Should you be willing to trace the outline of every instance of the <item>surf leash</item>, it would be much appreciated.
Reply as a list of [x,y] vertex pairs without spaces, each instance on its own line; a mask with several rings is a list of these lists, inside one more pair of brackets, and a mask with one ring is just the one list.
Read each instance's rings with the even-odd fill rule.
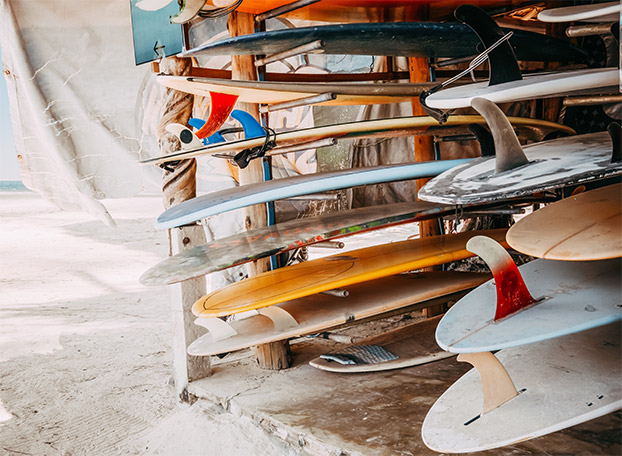
[[441,124],[447,121],[448,116],[450,115],[451,111],[446,112],[435,108],[429,107],[425,102],[428,96],[446,87],[468,74],[473,72],[476,68],[488,59],[488,54],[512,37],[514,31],[510,31],[474,58],[466,69],[449,79],[428,90],[425,90],[420,94],[419,99],[422,107],[425,112],[436,120]]
[[247,167],[251,160],[265,156],[266,153],[276,147],[276,132],[271,128],[267,127],[263,127],[265,131],[265,140],[263,145],[252,148],[245,149],[238,153],[233,157],[233,161],[237,164],[239,168],[243,169]]

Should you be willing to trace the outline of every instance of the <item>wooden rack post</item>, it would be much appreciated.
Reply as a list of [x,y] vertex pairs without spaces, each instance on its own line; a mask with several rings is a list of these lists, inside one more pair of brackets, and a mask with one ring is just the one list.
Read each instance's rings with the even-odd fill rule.
[[[408,57],[410,82],[426,82],[430,81],[430,66],[427,58],[423,57]],[[414,153],[416,162],[425,161],[431,161],[435,159],[435,155],[433,139],[431,136],[414,136]],[[432,236],[441,234],[437,219],[433,219],[419,222],[419,229],[421,238]],[[424,315],[431,317],[442,313],[446,310],[443,305],[436,305],[436,306],[424,309]],[[417,97],[412,102],[412,110],[414,116],[426,115]],[[417,192],[430,179],[420,179],[416,181]]]
[[[206,292],[206,284],[205,277],[194,279],[171,286],[171,302],[173,333],[174,376],[176,391],[183,400],[187,400],[187,386],[189,382],[211,375],[210,357],[198,357],[187,355],[186,348],[205,331],[193,323],[194,317],[191,311],[192,304]],[[165,103],[162,117],[158,124],[156,133],[162,154],[168,154],[179,150],[179,142],[176,136],[166,131],[166,125],[173,122],[186,125],[192,113],[193,95],[166,88],[164,97]],[[183,160],[173,171],[165,171],[163,178],[163,200],[166,209],[196,196],[196,159]],[[172,254],[206,243],[206,237],[201,225],[193,225],[171,229]],[[172,57],[163,60],[160,65],[160,71],[173,75],[189,75],[191,66],[191,60]]]
[[[289,367],[289,349],[287,340],[261,345],[254,348],[258,364],[264,369],[281,369]],[[257,80],[257,74],[253,55],[233,55],[231,59],[232,79],[245,80]],[[234,11],[228,16],[227,27],[231,37],[254,33],[254,18],[252,14]],[[266,226],[267,220],[266,205],[256,205],[246,209],[245,226],[247,230]],[[261,160],[252,160],[246,168],[239,171],[239,184],[244,185],[263,181],[263,173]],[[249,277],[269,270],[269,259],[261,259],[249,264]],[[237,108],[248,112],[259,120],[259,104],[243,103],[238,103]]]

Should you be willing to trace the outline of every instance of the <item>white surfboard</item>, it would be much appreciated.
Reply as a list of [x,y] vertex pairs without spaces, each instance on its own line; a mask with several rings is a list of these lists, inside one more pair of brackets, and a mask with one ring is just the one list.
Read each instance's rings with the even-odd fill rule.
[[435,451],[445,453],[463,453],[492,449],[514,444],[591,420],[622,408],[621,356],[620,347],[621,334],[619,322],[610,325],[527,346],[502,350],[496,354],[509,373],[519,394],[493,410],[482,414],[483,391],[478,373],[474,368],[463,376],[442,395],[431,408],[423,422],[422,437],[425,444]]
[[472,100],[477,97],[484,98],[496,103],[501,103],[539,98],[557,97],[588,90],[616,87],[620,84],[619,68],[606,68],[604,69],[588,69],[563,72],[537,74],[524,76],[523,79],[489,86],[488,81],[443,89],[428,96],[424,102],[429,106],[436,109],[447,110],[471,106]]
[[504,318],[494,321],[497,305],[497,283],[505,279],[494,279],[472,291],[454,305],[444,316],[436,330],[436,342],[445,350],[457,353],[474,353],[497,350],[541,341],[607,324],[622,319],[620,275],[621,277],[621,259],[586,262],[567,262],[547,260],[535,260],[518,268],[531,295],[537,302]]
[[521,147],[529,163],[503,172],[495,172],[497,157],[483,157],[475,159],[470,163],[458,166],[441,174],[430,181],[421,189],[418,195],[422,200],[446,204],[458,204],[490,202],[534,193],[587,181],[622,174],[622,163],[618,162],[611,163],[613,149],[611,139],[606,131],[555,139]]
[[622,5],[619,1],[612,2],[582,5],[545,9],[538,14],[538,20],[545,22],[568,22],[572,21],[593,22],[612,22],[619,21]]

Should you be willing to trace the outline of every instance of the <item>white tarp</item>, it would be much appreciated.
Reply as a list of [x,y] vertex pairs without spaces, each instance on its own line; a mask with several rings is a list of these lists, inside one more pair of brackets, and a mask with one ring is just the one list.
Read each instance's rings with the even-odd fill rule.
[[158,170],[140,167],[137,162],[141,148],[140,133],[136,120],[137,102],[144,81],[150,74],[150,65],[134,66],[129,1],[123,0],[78,2],[67,0],[0,0],[0,43],[2,47],[3,73],[7,82],[16,148],[24,184],[62,208],[71,209],[81,208],[110,224],[115,223],[98,199],[134,196],[143,190],[144,173],[152,173],[155,178]]

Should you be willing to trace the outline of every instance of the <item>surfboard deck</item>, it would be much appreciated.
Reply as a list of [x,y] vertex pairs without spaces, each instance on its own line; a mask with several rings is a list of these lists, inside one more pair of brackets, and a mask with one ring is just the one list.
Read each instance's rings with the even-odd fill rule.
[[[457,207],[417,201],[366,207],[324,214],[317,216],[293,220],[240,233],[213,241],[169,257],[145,271],[139,280],[143,285],[150,286],[168,285],[290,250],[325,241],[337,239],[352,235],[381,229],[395,225],[456,214]],[[480,210],[490,210],[497,206],[485,205],[463,205],[459,210],[461,215]],[[530,201],[515,201],[516,204],[524,204]]]
[[257,259],[323,241],[378,229],[398,224],[431,218],[453,213],[455,209],[449,206],[420,202],[410,202],[352,209],[306,218],[293,220],[244,232],[213,241],[170,257],[152,267],[141,276],[140,282],[145,285],[167,285],[203,275]]
[[580,5],[546,9],[542,11],[538,14],[538,20],[545,22],[568,22],[572,21],[593,22],[613,22],[620,21],[620,13],[622,10],[619,0],[614,2]]
[[[359,342],[339,348],[327,354],[309,361],[311,366],[321,370],[339,373],[353,373],[374,372],[412,367],[447,358],[455,355],[449,352],[442,351],[435,342],[434,333],[441,316],[431,318],[417,322]],[[396,359],[376,362],[358,362],[358,350],[362,347],[378,347],[397,357]],[[325,358],[324,356],[344,358],[357,361],[352,364],[345,364]]]
[[[450,116],[447,122],[440,126],[436,120],[428,116],[407,117],[351,122],[326,126],[310,128],[276,134],[275,141],[277,147],[296,145],[328,138],[343,139],[348,139],[372,137],[393,137],[415,135],[443,136],[453,134],[464,134],[470,124],[486,125],[485,120],[480,116],[466,115]],[[243,150],[262,146],[266,140],[262,137],[227,142],[185,150],[172,154],[141,160],[140,164],[158,164],[209,154],[227,155],[231,157],[236,153]],[[576,131],[566,126],[552,122],[518,117],[507,117],[516,129],[519,137],[533,141],[540,141],[548,134],[558,131],[564,134],[574,135]]]
[[218,317],[266,307],[286,301],[337,288],[345,287],[366,281],[466,258],[473,255],[465,249],[466,241],[475,235],[485,233],[496,240],[503,242],[506,229],[477,232],[477,231],[444,236],[437,236],[378,245],[312,260],[260,274],[216,290],[200,299],[194,304],[192,310],[195,315],[201,317]]
[[581,262],[570,262],[546,260],[535,260],[518,268],[532,297],[540,301],[500,320],[494,321],[498,290],[492,280],[474,290],[459,301],[447,312],[439,324],[436,333],[436,340],[442,349],[457,353],[474,353],[497,350],[546,340],[604,325],[622,319],[622,308],[620,302],[621,288],[620,284],[621,260],[616,258],[612,260]]
[[352,82],[326,83],[318,82],[296,83],[265,81],[250,81],[197,77],[158,75],[156,80],[167,88],[206,97],[212,92],[238,96],[238,102],[270,104],[281,103],[297,100],[328,93],[335,94],[333,99],[316,103],[319,106],[380,104],[397,103],[410,100],[414,97],[418,97],[423,90],[432,88],[436,83],[385,83],[381,84],[362,82]]
[[507,370],[520,394],[507,402],[474,420],[482,411],[482,387],[477,371],[473,369],[463,376],[438,399],[425,417],[422,428],[422,439],[429,448],[442,453],[465,453],[502,447],[551,433],[604,415],[620,409],[622,405],[622,394],[620,352],[620,322],[610,325],[526,346],[511,348],[500,351],[496,355]]
[[225,339],[217,340],[209,332],[193,342],[187,349],[190,355],[203,356],[225,353],[258,345],[319,332],[329,328],[421,303],[422,307],[429,300],[458,293],[475,287],[489,278],[488,274],[452,272],[427,272],[386,277],[350,286],[348,297],[339,297],[323,294],[316,294],[284,302],[275,306],[290,314],[298,325],[278,330],[271,319],[261,314],[228,323],[237,334]]
[[447,204],[460,204],[497,201],[507,198],[517,197],[597,179],[622,175],[622,163],[618,162],[611,163],[612,153],[612,143],[607,131],[550,140],[524,146],[523,151],[530,163],[511,170],[495,174],[495,157],[484,157],[475,159],[470,163],[456,167],[432,179],[420,190],[418,197],[423,200]]
[[156,228],[170,228],[184,225],[209,216],[247,206],[290,197],[375,183],[381,183],[435,176],[452,167],[469,161],[461,159],[459,160],[446,160],[400,165],[390,165],[377,167],[349,169],[325,173],[303,175],[246,185],[214,192],[185,201],[168,209],[159,216],[155,223]]
[[[326,54],[359,55],[412,56],[438,58],[457,58],[478,55],[479,37],[469,26],[459,23],[407,22],[367,22],[365,23],[312,26],[262,32],[230,38],[200,46],[181,53],[179,57],[188,57],[222,55],[269,55],[281,53],[306,44],[320,40],[324,44],[320,51]],[[544,61],[583,61],[586,57],[585,52],[566,41],[540,34],[516,29],[504,29],[505,34],[512,30],[513,34],[509,41],[519,60]]]
[[615,68],[596,68],[561,72],[526,75],[522,79],[490,86],[487,81],[442,89],[426,97],[425,102],[429,107],[444,110],[469,107],[474,98],[485,98],[496,103],[501,103],[526,100],[537,98],[559,97],[571,94],[579,94],[583,91],[605,90],[610,88],[616,91],[619,83],[619,70]]
[[622,184],[615,184],[574,195],[544,207],[524,217],[511,227],[507,235],[507,241],[513,249],[529,255],[544,259],[574,261],[598,260],[622,257]]

